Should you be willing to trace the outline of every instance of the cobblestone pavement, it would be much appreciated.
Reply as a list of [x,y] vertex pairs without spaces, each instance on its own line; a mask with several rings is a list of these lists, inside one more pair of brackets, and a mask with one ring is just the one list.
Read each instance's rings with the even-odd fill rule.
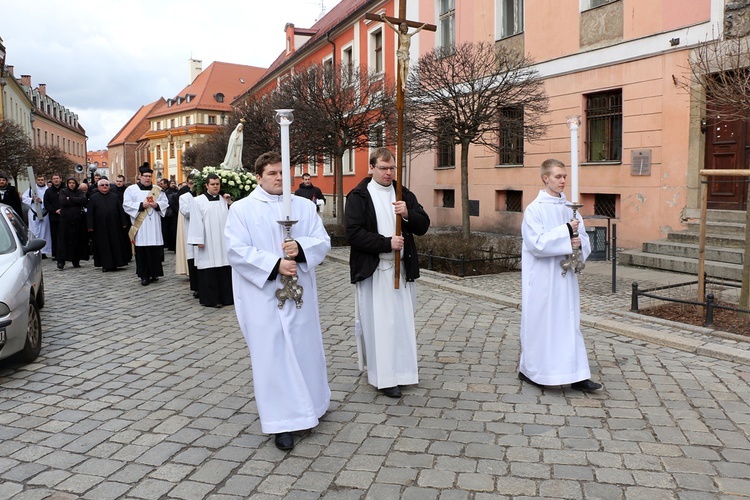
[[[508,285],[481,293],[484,280],[466,280],[455,286],[431,274],[419,286],[418,328],[420,385],[406,388],[400,401],[381,396],[358,374],[352,331],[353,301],[347,266],[334,257],[318,268],[321,311],[333,402],[318,428],[300,435],[300,443],[288,454],[276,449],[271,438],[261,433],[252,393],[249,357],[231,306],[218,310],[201,308],[189,293],[186,278],[172,275],[173,255],[167,254],[168,277],[142,288],[131,270],[104,274],[87,264],[58,273],[50,261],[44,263],[48,302],[41,315],[46,339],[38,362],[25,366],[7,360],[0,363],[0,498],[29,499],[295,498],[358,499],[634,498],[724,498],[750,495],[750,368],[747,364],[660,345],[593,326],[584,327],[594,378],[605,385],[602,394],[587,395],[564,388],[541,389],[521,383],[516,377],[520,312]],[[593,322],[617,322],[625,330],[628,316],[591,317]]]

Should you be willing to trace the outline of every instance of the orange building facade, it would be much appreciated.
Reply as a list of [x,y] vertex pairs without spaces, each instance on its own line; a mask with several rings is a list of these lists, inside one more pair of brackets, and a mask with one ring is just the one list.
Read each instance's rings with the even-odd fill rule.
[[[395,17],[398,12],[398,2],[391,1],[343,0],[309,28],[298,28],[291,24],[285,26],[286,49],[269,68],[259,81],[248,93],[254,95],[263,95],[273,90],[283,79],[304,67],[314,64],[323,65],[358,64],[378,73],[384,78],[395,80],[397,37],[394,31],[382,22],[365,19],[365,13],[384,14]],[[310,173],[313,184],[321,189],[328,199],[324,212],[330,216],[335,206],[334,201],[336,197],[333,160],[329,159],[293,166],[294,184],[299,185],[302,174]],[[346,152],[343,159],[343,193],[347,193],[364,177],[368,175],[369,149],[360,149]],[[385,132],[374,123],[372,144],[379,142],[377,136]],[[305,133],[292,123],[290,130],[291,135]],[[412,50],[418,50],[419,43],[416,39],[412,45]],[[242,97],[232,104],[239,107]],[[414,5],[416,11],[417,1],[411,0]]]
[[154,172],[156,178],[166,178],[180,182],[186,179],[190,169],[183,164],[182,155],[187,148],[203,141],[207,136],[215,133],[223,126],[227,124],[228,116],[232,111],[231,102],[241,94],[245,93],[261,76],[265,72],[265,68],[220,62],[214,62],[201,72],[200,61],[191,60],[191,73],[194,77],[191,83],[174,97],[159,101],[147,116],[149,125],[139,142],[136,155],[138,159],[143,158],[144,148],[148,148],[146,153]]

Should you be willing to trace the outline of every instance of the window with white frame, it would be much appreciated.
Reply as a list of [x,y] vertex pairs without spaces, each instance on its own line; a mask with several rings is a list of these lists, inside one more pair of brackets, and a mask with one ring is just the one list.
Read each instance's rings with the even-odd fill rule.
[[384,71],[383,52],[383,31],[382,26],[370,32],[369,41],[369,68],[376,73],[381,73]]
[[303,174],[303,163],[299,163],[294,167],[295,169],[294,176],[297,177],[301,177]]
[[350,85],[352,80],[353,72],[354,59],[353,58],[353,47],[354,46],[350,45],[342,49],[341,62],[342,76],[343,80],[342,85]]
[[439,45],[443,50],[451,52],[455,42],[455,0],[438,0],[439,14],[438,19],[439,25],[438,30],[438,35]]
[[334,161],[333,157],[327,154],[324,158],[324,167],[323,174],[326,175],[333,175],[333,171]]
[[496,10],[497,14],[497,22],[499,38],[503,38],[518,34],[523,31],[524,13],[523,15],[524,0],[498,0],[498,5]]
[[343,175],[350,174],[355,174],[355,157],[353,149],[349,149],[344,152],[343,159]]
[[307,160],[308,166],[308,172],[312,176],[317,176],[318,172],[317,161],[317,155],[314,153],[310,153],[308,156]]
[[369,136],[370,142],[370,148],[374,149],[382,147],[385,145],[385,130],[383,124],[378,124],[371,127]]
[[614,2],[619,0],[581,0],[581,11],[592,9],[599,6]]

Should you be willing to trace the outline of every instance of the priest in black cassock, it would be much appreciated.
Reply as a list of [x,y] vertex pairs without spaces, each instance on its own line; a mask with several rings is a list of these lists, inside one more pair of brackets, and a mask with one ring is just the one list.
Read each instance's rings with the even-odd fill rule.
[[125,236],[123,229],[127,226],[128,218],[123,209],[118,195],[110,190],[110,185],[108,179],[100,179],[97,185],[97,190],[91,197],[87,206],[87,224],[88,230],[92,235],[94,263],[95,267],[102,267],[102,272],[115,271],[119,267],[125,267],[128,263],[128,257],[124,252],[123,240]]
[[207,174],[205,184],[206,188],[205,192],[194,199],[190,211],[190,223],[186,242],[194,246],[194,259],[198,272],[199,301],[202,305],[210,307],[220,307],[233,304],[232,272],[228,262],[224,236],[224,231],[228,215],[229,205],[231,198],[227,195],[220,195],[221,184],[219,177],[215,174]]

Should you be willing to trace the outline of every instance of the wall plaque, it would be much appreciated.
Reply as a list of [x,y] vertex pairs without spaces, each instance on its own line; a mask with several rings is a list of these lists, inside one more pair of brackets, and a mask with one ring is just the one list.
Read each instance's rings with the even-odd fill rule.
[[651,176],[651,171],[652,149],[635,149],[631,151],[631,176]]

